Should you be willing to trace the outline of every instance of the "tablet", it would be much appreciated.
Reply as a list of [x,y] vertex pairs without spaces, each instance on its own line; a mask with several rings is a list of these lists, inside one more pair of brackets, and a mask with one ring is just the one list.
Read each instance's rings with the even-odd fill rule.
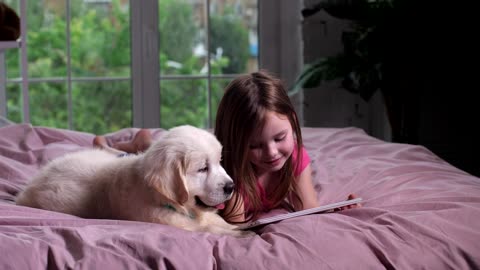
[[273,223],[283,220],[301,216],[319,213],[323,213],[331,211],[337,208],[355,204],[362,202],[362,198],[356,198],[354,199],[339,202],[317,207],[299,211],[283,214],[261,219],[243,224],[239,225],[237,229],[243,230],[252,228]]

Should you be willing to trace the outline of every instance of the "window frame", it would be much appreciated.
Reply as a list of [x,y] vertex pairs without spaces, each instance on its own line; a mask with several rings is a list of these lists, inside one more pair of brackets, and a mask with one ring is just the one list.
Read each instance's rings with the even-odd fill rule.
[[[240,74],[229,74],[213,75],[209,66],[208,73],[204,75],[160,75],[159,64],[156,57],[150,57],[159,54],[158,9],[158,0],[130,1],[131,53],[131,75],[124,77],[72,77],[70,62],[70,35],[70,0],[66,0],[67,68],[67,77],[29,78],[26,68],[22,70],[21,78],[7,79],[5,83],[17,83],[22,85],[23,107],[23,122],[30,123],[30,111],[28,91],[28,84],[40,82],[63,82],[67,83],[68,128],[73,130],[72,91],[72,82],[124,81],[131,80],[132,104],[132,126],[142,128],[157,128],[161,126],[160,110],[161,96],[160,88],[162,80],[207,79],[208,103],[208,128],[212,128],[212,111],[211,80],[222,79],[232,79]],[[269,70],[284,80],[288,86],[292,84],[302,65],[300,25],[300,9],[303,5],[303,1],[277,0],[258,0],[258,41],[259,45],[258,60],[258,68]],[[303,95],[300,90],[294,98],[299,106],[298,110],[301,122],[303,120],[302,113]],[[206,7],[207,31],[210,32],[210,10]],[[26,56],[28,45],[25,38],[21,56]],[[22,33],[26,33],[27,29],[25,20],[22,20]],[[204,0],[207,7],[210,7],[210,0]],[[209,47],[209,35],[207,35],[206,46]],[[207,62],[210,66],[210,55],[207,54]],[[26,57],[21,61],[27,67]],[[26,14],[24,6],[21,13]],[[6,117],[6,98],[5,101],[5,113]]]

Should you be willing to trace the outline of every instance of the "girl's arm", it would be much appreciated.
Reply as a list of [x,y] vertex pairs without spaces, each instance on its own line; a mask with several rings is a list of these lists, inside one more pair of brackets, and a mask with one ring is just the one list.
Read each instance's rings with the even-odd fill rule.
[[[229,218],[225,218],[226,221],[230,223],[240,222],[244,222],[245,220],[244,207],[244,202],[242,196],[238,196],[238,192],[234,192],[234,193],[231,199],[225,203],[225,208],[224,213],[228,213],[233,209],[232,216],[231,214]],[[236,200],[238,200],[236,207],[235,204],[234,206]],[[234,210],[233,207],[235,206]]]
[[[317,193],[314,187],[312,180],[312,171],[310,163],[304,170],[297,178],[297,190],[301,199],[303,203],[303,207],[300,207],[299,203],[294,201],[295,210],[302,210],[312,208],[320,206],[319,205],[317,197]],[[345,206],[335,210],[343,210],[361,207],[361,204],[357,203],[357,204]],[[350,194],[347,199],[349,200],[357,198],[356,194]]]
[[309,163],[302,172],[296,179],[297,187],[297,191],[299,196],[302,201],[302,207],[298,201],[294,200],[294,206],[297,211],[311,208],[318,207],[319,205],[317,197],[317,193],[314,187],[312,180],[312,169]]

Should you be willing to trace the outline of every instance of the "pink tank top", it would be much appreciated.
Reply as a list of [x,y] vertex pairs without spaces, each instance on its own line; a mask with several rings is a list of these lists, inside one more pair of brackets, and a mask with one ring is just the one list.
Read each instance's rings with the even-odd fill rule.
[[[292,160],[294,165],[296,169],[295,168],[294,176],[297,177],[301,174],[311,161],[309,156],[307,152],[303,146],[301,149],[300,162],[297,167],[297,149],[295,146],[292,155]],[[272,203],[267,199],[266,193],[262,185],[257,181],[257,189],[259,193],[262,203],[263,209],[266,210],[271,209],[271,207]],[[247,198],[244,198],[244,202],[245,210],[248,212],[249,207],[248,203]]]

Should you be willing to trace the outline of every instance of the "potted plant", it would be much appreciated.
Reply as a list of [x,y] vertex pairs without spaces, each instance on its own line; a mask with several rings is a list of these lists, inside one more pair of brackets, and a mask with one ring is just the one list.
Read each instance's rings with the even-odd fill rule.
[[363,99],[368,102],[376,91],[381,91],[385,104],[388,118],[392,131],[392,140],[397,142],[416,143],[416,131],[418,127],[419,96],[417,82],[423,64],[427,62],[422,54],[426,48],[421,47],[424,43],[420,42],[412,44],[412,40],[422,40],[421,33],[418,28],[422,26],[422,16],[410,4],[414,0],[324,0],[312,7],[302,10],[302,14],[305,19],[323,10],[335,17],[351,21],[351,28],[342,34],[343,50],[340,54],[330,57],[321,58],[305,67],[294,85],[294,89],[305,88],[311,88],[319,86],[322,82],[341,78],[343,89],[359,95]]

